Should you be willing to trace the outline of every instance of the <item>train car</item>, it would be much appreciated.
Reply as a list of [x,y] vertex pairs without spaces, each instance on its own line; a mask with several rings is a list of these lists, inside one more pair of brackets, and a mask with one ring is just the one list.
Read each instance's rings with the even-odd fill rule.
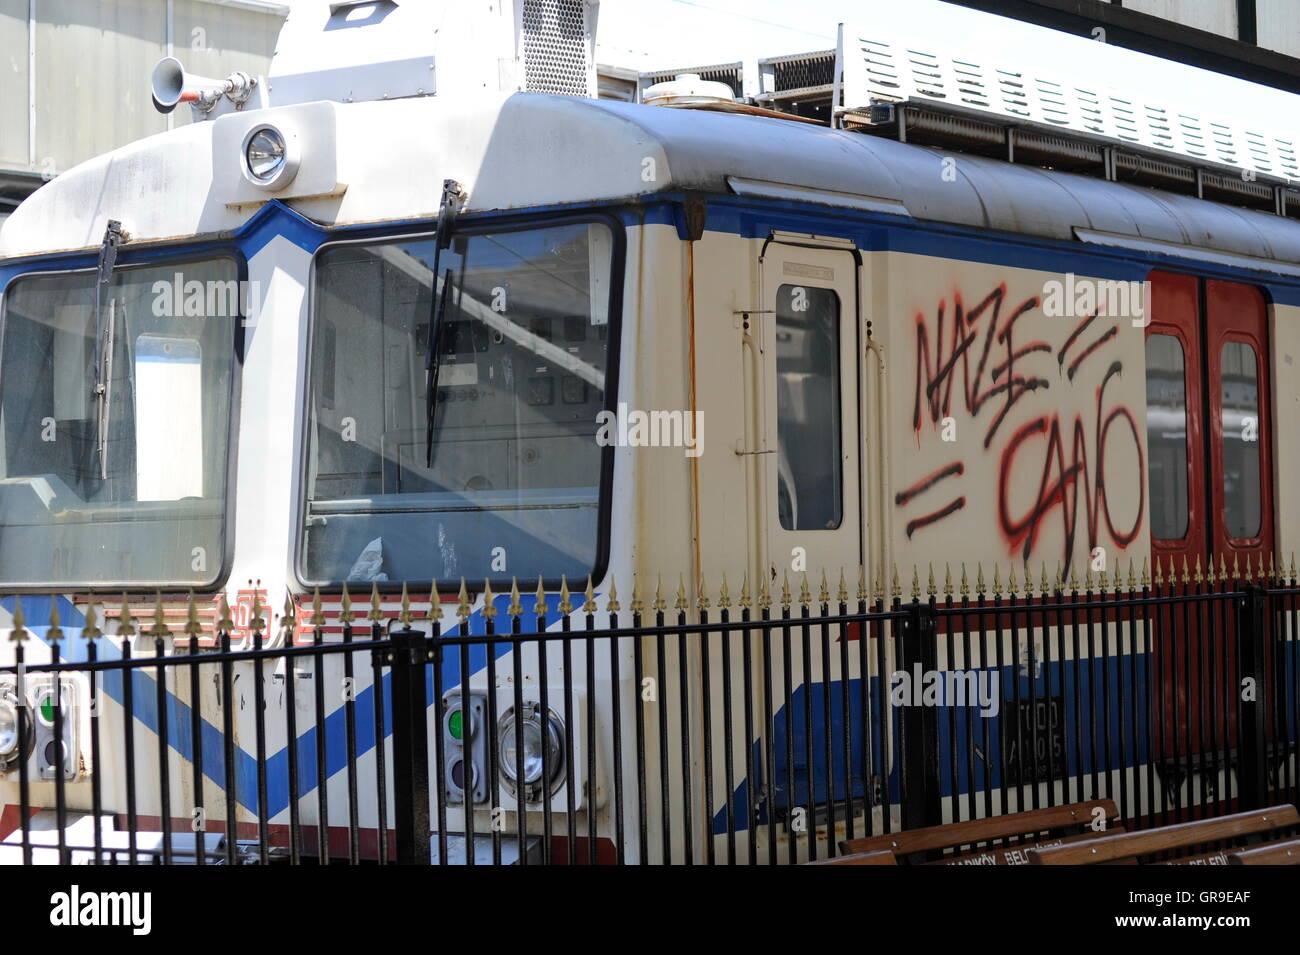
[[[271,78],[195,81],[169,62],[155,75],[159,104],[196,103],[198,120],[84,163],[37,190],[0,230],[0,585],[9,628],[29,633],[25,663],[150,653],[153,616],[182,632],[194,595],[199,643],[224,629],[239,647],[338,641],[348,607],[375,592],[388,615],[408,596],[418,628],[445,610],[443,633],[481,634],[516,585],[559,616],[562,585],[600,596],[681,592],[691,609],[727,580],[733,598],[846,579],[871,591],[929,576],[1133,574],[1148,562],[1260,566],[1296,547],[1298,437],[1283,424],[1300,400],[1291,371],[1300,333],[1300,230],[1287,186],[1194,195],[1020,154],[1018,159],[897,134],[902,108],[861,129],[847,113],[832,127],[729,102],[687,77],[677,108],[590,99],[590,36],[567,29],[566,57],[546,59],[529,23],[595,16],[590,3],[528,2],[456,13],[473,26],[429,35],[443,4],[326,4],[289,17]],[[338,657],[314,670],[291,660],[236,666],[235,780],[222,771],[223,685],[215,676],[104,675],[95,696],[104,745],[92,761],[88,679],[63,676],[68,762],[18,735],[15,710],[30,704],[37,734],[52,679],[1,674],[0,837],[16,838],[19,762],[29,762],[30,807],[51,807],[60,774],[73,815],[91,812],[89,779],[99,777],[104,811],[189,832],[194,811],[257,821],[256,762],[270,767],[265,816],[277,839],[293,821],[347,841]],[[495,804],[433,786],[449,832],[491,832],[497,812],[528,817],[530,831],[577,812],[601,858],[680,859],[725,836],[716,807],[761,796],[715,773],[649,791],[649,826],[616,820],[610,777],[638,778],[636,720],[707,733],[698,649],[675,646],[667,660],[683,706],[663,717],[640,694],[641,645],[617,643],[622,681],[572,660],[563,674],[575,712],[551,699],[575,789],[518,783]],[[502,694],[486,725],[505,721],[517,686],[559,679],[559,659],[484,643],[444,660],[438,700],[482,698],[492,660]],[[835,658],[805,646],[793,706],[884,677],[899,661]],[[898,800],[844,779],[862,767],[819,757],[799,767],[810,804],[826,798],[809,778],[831,770],[874,828],[898,825]],[[736,762],[812,731],[777,700],[775,718],[727,743]],[[840,833],[833,823],[810,834],[764,827],[741,852],[826,853]],[[1033,627],[1027,645],[1008,640],[1001,669],[1013,683],[1054,650]],[[284,781],[287,759],[326,756],[329,800]],[[470,36],[500,35],[528,83],[467,50]],[[359,805],[363,856],[376,854],[387,794]],[[123,779],[127,750],[166,753],[172,786],[164,796],[155,767]],[[384,748],[363,705],[356,766],[369,779]],[[376,689],[368,667],[346,676],[353,700],[369,701]],[[956,817],[963,765],[948,777],[943,813]],[[757,678],[737,641],[726,679]],[[312,696],[327,685],[325,725],[313,721]],[[773,768],[763,799],[796,783]],[[198,751],[206,752],[201,793],[188,780]],[[251,743],[255,718],[266,720],[265,754]],[[1137,776],[1150,748],[1117,769]],[[136,629],[114,632],[126,607]]]

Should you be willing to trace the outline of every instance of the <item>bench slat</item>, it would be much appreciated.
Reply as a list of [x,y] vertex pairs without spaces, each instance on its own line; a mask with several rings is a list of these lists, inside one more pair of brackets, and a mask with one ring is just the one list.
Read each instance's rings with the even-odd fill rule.
[[[924,865],[1029,865],[1030,861],[1026,851],[1030,848],[1052,846],[1096,838],[1096,833],[1090,832],[1061,837],[1049,836],[1042,840],[1030,836],[1013,844],[1001,844],[958,854],[944,856],[939,859],[922,863]],[[1107,831],[1112,833],[1125,831],[1123,826],[1118,823],[1112,823]]]
[[898,855],[952,848],[1020,836],[1026,836],[1060,828],[1092,823],[1095,809],[1101,808],[1108,822],[1118,817],[1118,810],[1113,800],[1101,799],[1084,802],[926,828],[844,841],[840,843],[841,852],[854,853],[888,850]]
[[1228,865],[1300,865],[1300,838],[1287,841],[1265,844],[1238,851],[1228,856]]
[[1049,848],[1029,850],[1032,864],[1059,865],[1075,865],[1108,862],[1266,832],[1300,823],[1300,816],[1294,806],[1283,805],[1264,809],[1130,833],[1099,837],[1081,842]]

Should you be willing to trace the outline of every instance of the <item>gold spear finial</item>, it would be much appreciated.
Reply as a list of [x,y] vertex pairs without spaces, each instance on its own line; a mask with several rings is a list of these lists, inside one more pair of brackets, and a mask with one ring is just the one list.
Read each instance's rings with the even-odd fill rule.
[[14,610],[12,616],[12,628],[10,636],[11,641],[18,643],[25,642],[30,635],[25,627],[25,617],[22,609],[21,600],[21,596],[16,596]]
[[698,582],[696,603],[698,611],[706,611],[711,608],[711,603],[708,594],[707,582],[702,574]]
[[1128,568],[1127,581],[1127,590],[1131,593],[1135,590],[1136,582],[1134,567],[1135,560],[1130,556]]
[[759,580],[760,584],[757,596],[756,606],[761,612],[770,609],[772,602],[769,584],[766,574],[761,574]]
[[[538,587],[534,593],[534,601],[533,614],[544,617],[548,611],[542,576],[538,574]],[[563,609],[563,605],[568,602],[567,585],[561,589],[561,600],[557,607],[558,612],[565,614],[571,611],[571,603],[568,611]],[[562,582],[566,582],[562,576]]]
[[165,617],[160,590],[157,590],[154,611],[154,621],[147,634],[157,639],[163,639],[171,636],[171,632],[167,627],[165,621]]
[[482,615],[485,620],[493,620],[497,615],[497,611],[495,605],[495,596],[492,591],[490,579],[485,577],[483,593],[483,604]]
[[898,569],[896,563],[892,563],[891,593],[891,597],[896,597],[901,598],[902,594],[902,588],[900,582]]
[[325,626],[326,618],[323,612],[322,604],[322,600],[319,587],[313,588],[312,611],[308,621],[313,628]]
[[50,610],[48,618],[48,624],[46,632],[46,640],[53,644],[64,639],[64,634],[61,628],[61,617],[58,610],[58,597],[53,597],[50,602]]
[[1193,580],[1199,586],[1204,582],[1204,578],[1202,570],[1202,561],[1199,552],[1196,556]]
[[657,612],[661,612],[665,610],[667,606],[666,600],[662,596],[662,575],[658,574],[655,595],[652,604],[652,608]]
[[875,568],[871,596],[874,600],[883,602],[886,595],[885,586],[884,569],[882,563],[878,563]]
[[742,578],[742,586],[740,594],[739,606],[742,608],[747,608],[752,606],[750,586],[748,578],[748,571],[746,570]]
[[[824,567],[821,573],[818,597],[819,604],[829,604],[830,595],[827,576]],[[805,587],[806,585],[806,574],[805,576]]]
[[263,618],[263,608],[259,591],[254,588],[253,599],[250,611],[250,617],[249,628],[252,633],[260,634],[265,629],[265,621]]
[[355,621],[355,615],[352,609],[352,601],[349,589],[345,580],[342,585],[341,606],[341,610],[339,615],[339,619],[343,624],[348,625]]
[[1241,579],[1239,565],[1238,554],[1234,550],[1234,559],[1232,567],[1231,578],[1233,581],[1237,581]]
[[[196,642],[198,637],[202,632],[202,628],[193,591],[188,592],[186,622],[183,632],[188,636],[191,647]],[[86,618],[89,622],[89,613]]]
[[[562,579],[560,591],[560,600],[557,606],[558,612],[563,615],[568,615],[573,611],[572,596],[567,583],[567,576],[562,574]],[[538,583],[538,594],[542,597],[543,613],[545,612],[545,596],[542,587],[542,579],[539,574]]]
[[977,561],[977,573],[975,587],[975,592],[977,596],[982,596],[986,594],[986,584],[982,568],[982,561]]
[[431,580],[429,599],[430,603],[429,618],[432,624],[437,625],[441,625],[444,611],[436,578]]
[[96,611],[94,597],[92,592],[85,614],[85,624],[82,629],[81,633],[83,637],[88,640],[98,639],[103,636],[103,632],[98,626],[98,615]]
[[[1099,572],[1099,589],[1102,594],[1105,594],[1109,587],[1109,578],[1108,573],[1104,566]],[[1117,573],[1117,581],[1118,579],[1118,571]]]
[[372,591],[370,597],[370,605],[367,618],[373,622],[377,623],[383,619],[382,603],[378,588],[376,581],[372,581]]
[[690,608],[688,603],[684,586],[684,575],[679,572],[679,583],[674,604],[674,609],[680,612],[684,612]]
[[1292,582],[1296,580],[1296,568],[1295,553],[1293,550],[1291,553],[1289,573],[1289,578]]
[[403,629],[409,629],[412,622],[411,607],[407,584],[404,582],[402,586],[398,619],[400,624]]
[[471,609],[466,581],[463,575],[460,580],[460,587],[458,595],[458,603],[456,611],[456,615],[463,625],[467,622],[471,615]]
[[811,597],[809,589],[808,577],[806,571],[802,575],[799,597],[799,602],[802,606],[806,606],[810,603]]
[[727,575],[724,570],[718,603],[719,608],[724,609],[728,609],[732,606],[729,594]]
[[[287,645],[292,644],[296,621],[296,609],[293,597],[286,588],[285,599],[282,611],[280,626],[285,635],[284,643]],[[192,623],[197,626],[198,621],[195,613]],[[186,632],[189,633],[191,624],[187,624]],[[193,633],[190,639],[194,639]]]
[[1148,557],[1144,556],[1141,575],[1141,584],[1144,590],[1148,587],[1151,581],[1149,571]]
[[844,570],[841,565],[836,598],[838,603],[843,604],[847,603],[849,596]]
[[609,581],[609,586],[607,595],[606,612],[612,614],[619,612],[621,608],[618,598],[617,588],[615,579],[611,573]]
[[950,569],[950,564],[945,561],[945,577],[943,589],[943,593],[945,597],[952,597],[954,593],[953,585],[953,581]]
[[634,572],[630,607],[630,611],[634,614],[639,614],[643,613],[645,608],[641,593],[638,575]]
[[928,567],[928,577],[926,590],[925,592],[927,596],[933,597],[937,595],[937,590],[933,562],[929,562]]
[[116,629],[116,636],[132,636],[136,634],[136,629],[134,626],[134,619],[131,614],[126,593],[123,593],[122,605],[118,618],[118,623]]
[[[866,601],[870,594],[867,584],[867,575],[865,565],[859,563],[859,570],[856,594],[856,599],[861,602]],[[879,566],[877,565],[876,581],[879,581]]]
[[1048,579],[1046,575],[1046,569],[1045,560],[1040,563],[1040,582],[1039,591],[1041,596],[1047,596],[1050,592],[1050,587]]
[[964,597],[968,597],[971,591],[969,585],[966,565],[963,560],[960,565],[960,581],[958,591],[959,596]]
[[1015,597],[1018,592],[1018,581],[1015,573],[1014,562],[1012,562],[1009,569],[1008,582],[1008,589],[1010,596]]
[[507,615],[511,617],[516,618],[523,614],[523,609],[520,600],[520,593],[516,577],[512,577],[512,584],[510,592],[510,602],[507,608]]
[[1094,578],[1090,562],[1085,569],[1084,581],[1085,593],[1091,593],[1094,587]]
[[588,574],[586,586],[584,593],[584,603],[582,609],[584,613],[591,614],[597,612],[598,608],[594,599],[595,595],[594,587],[591,574]]
[[911,593],[911,597],[913,601],[919,601],[921,594],[921,589],[918,569],[914,563],[913,570]]
[[1184,553],[1182,560],[1182,568],[1181,583],[1186,585],[1191,583],[1190,569],[1187,555]]
[[783,608],[789,608],[791,601],[791,593],[789,588],[788,573],[783,570],[783,582],[782,591],[780,597],[780,603]]
[[1000,564],[995,564],[995,568],[992,586],[992,594],[994,597],[998,597],[1002,596],[1002,586],[1000,576]]

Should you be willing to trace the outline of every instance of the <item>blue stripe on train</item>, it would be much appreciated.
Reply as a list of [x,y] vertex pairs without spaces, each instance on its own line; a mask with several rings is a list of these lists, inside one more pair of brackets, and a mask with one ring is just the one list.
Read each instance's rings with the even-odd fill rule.
[[[1144,654],[1107,657],[1104,682],[1102,660],[1053,662],[1032,683],[1016,664],[1001,667],[999,712],[984,719],[975,707],[937,705],[941,794],[945,797],[1002,789],[1004,758],[1013,766],[1019,761],[1029,786],[1033,777],[1045,781],[1050,770],[1073,777],[1146,764],[1152,748],[1147,733],[1148,692]],[[763,741],[754,744],[755,789],[760,793],[753,811],[757,825],[767,825],[770,811],[784,817],[790,806],[819,806],[827,803],[826,684],[800,685],[773,715],[773,778],[769,796],[764,783]],[[862,799],[866,760],[875,774],[884,763],[880,719],[873,720],[870,753],[863,753],[861,681],[830,682],[830,784],[834,800]],[[1003,751],[1004,721],[1022,705],[1046,715],[1046,698],[1060,696],[1065,730],[1064,755],[1042,753],[1037,764]],[[1297,739],[1297,642],[1285,644],[1283,689],[1286,739]],[[889,777],[881,782],[891,804],[901,800],[897,723],[902,711],[891,706],[888,713],[894,729]],[[748,828],[750,787],[745,779],[732,791],[737,832]],[[724,803],[713,815],[713,834],[727,833],[727,808]],[[843,693],[848,686],[849,759],[846,775]],[[873,711],[879,706],[880,678],[872,678],[869,686]],[[1019,777],[1012,771],[1005,782],[1015,792]],[[1100,698],[1105,687],[1111,692],[1108,710]],[[978,753],[972,766],[967,732]],[[1074,729],[1076,701],[1081,715],[1077,737]],[[787,759],[787,741],[793,744],[793,759]],[[1028,735],[1033,725],[1026,720],[1021,732]],[[1089,701],[1096,692],[1098,699],[1090,711]],[[809,721],[813,751],[809,760]],[[811,702],[811,722],[806,717]]]
[[[165,696],[168,746],[184,759],[192,761],[192,709],[168,690]],[[328,714],[324,722],[326,779],[347,768],[346,709],[341,706]],[[289,806],[289,754],[287,746],[266,758],[268,816],[273,817]],[[203,719],[200,728],[200,747],[205,777],[227,792],[222,729]],[[158,733],[157,684],[153,677],[137,669],[132,676],[133,711],[136,720],[152,732]],[[238,803],[251,811],[257,812],[257,763],[255,754],[240,747],[235,751],[234,790]],[[65,597],[58,597],[60,615],[65,622],[65,640],[60,643],[60,657],[66,662],[85,662],[87,643],[79,634],[85,619]],[[317,787],[317,729],[313,725],[297,738],[298,796],[310,795]],[[357,757],[363,756],[375,747],[373,685],[358,693],[355,701]],[[458,650],[444,654],[442,680],[444,692],[461,684],[461,654]],[[106,671],[101,684],[106,694],[120,705],[125,698],[125,685],[120,671]],[[24,613],[31,619],[48,619],[51,597],[31,596],[24,598]],[[486,644],[474,644],[469,646],[469,672],[472,677],[487,666]],[[95,641],[99,660],[116,660],[122,656],[117,646],[105,638]],[[469,618],[469,635],[481,635],[487,631],[481,608]],[[385,727],[392,727],[389,677],[383,676]],[[559,594],[547,594],[547,615],[558,615]],[[508,594],[501,594],[493,602],[501,617],[511,601]],[[426,694],[432,707],[434,685],[433,670],[426,671]],[[28,627],[34,635],[46,642],[46,627]],[[509,653],[509,643],[496,644],[497,658]],[[0,604],[12,613],[14,597],[2,597]],[[443,630],[447,637],[461,634],[459,624]],[[138,757],[151,766],[151,754]]]

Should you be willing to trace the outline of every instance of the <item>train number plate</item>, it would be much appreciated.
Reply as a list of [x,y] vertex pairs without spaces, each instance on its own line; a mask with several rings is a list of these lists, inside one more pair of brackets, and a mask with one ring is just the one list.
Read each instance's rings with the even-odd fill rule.
[[1066,745],[1063,695],[1004,702],[1004,716],[1001,722],[1006,781],[1010,785],[1040,782],[1063,778],[1066,774]]

